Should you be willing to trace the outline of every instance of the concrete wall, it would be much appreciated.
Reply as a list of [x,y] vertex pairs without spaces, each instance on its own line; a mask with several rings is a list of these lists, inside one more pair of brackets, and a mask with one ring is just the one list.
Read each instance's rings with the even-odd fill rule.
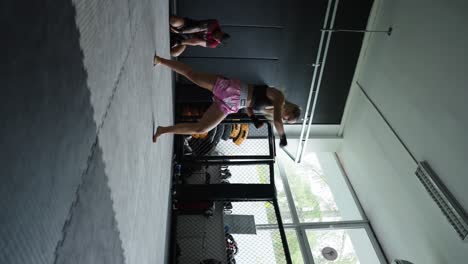
[[[466,210],[468,209],[468,196],[466,190],[468,179],[465,175],[468,152],[468,141],[465,136],[468,125],[466,115],[468,108],[464,99],[468,97],[465,52],[468,42],[466,26],[468,6],[465,1],[377,1],[376,18],[368,27],[375,29],[384,29],[393,24],[394,31],[391,37],[381,34],[369,35],[368,45],[364,51],[357,79],[404,143],[418,160],[427,160],[441,179]],[[389,259],[402,258],[418,263],[465,263],[468,256],[468,245],[462,242],[414,175],[416,165],[377,112],[355,86],[351,95],[350,106],[344,129],[344,139],[340,156],[361,202]]]
[[0,263],[163,263],[165,259],[172,145],[172,136],[163,137],[156,145],[152,143],[152,133],[158,124],[169,124],[173,122],[171,77],[169,70],[152,67],[154,51],[168,57],[168,3],[164,1],[99,1],[88,0],[32,3],[13,1],[2,1],[0,8],[5,30],[1,50],[5,52],[0,69],[2,85],[2,103],[0,107],[0,252]]

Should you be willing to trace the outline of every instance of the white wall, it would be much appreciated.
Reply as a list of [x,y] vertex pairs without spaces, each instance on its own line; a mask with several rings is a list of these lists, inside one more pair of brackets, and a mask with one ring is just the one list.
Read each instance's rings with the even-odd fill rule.
[[[376,19],[368,28],[381,29],[392,25],[395,30],[390,38],[384,34],[374,34],[368,40],[368,46],[364,48],[356,79],[363,87],[402,140],[418,160],[427,160],[434,170],[466,210],[468,209],[468,196],[465,190],[468,183],[465,166],[468,155],[468,142],[466,132],[468,128],[467,107],[465,101],[468,96],[468,84],[467,65],[465,50],[468,45],[467,17],[468,5],[463,1],[421,1],[376,1]],[[344,131],[344,141],[339,155],[361,202],[389,259],[400,258],[411,260],[415,263],[468,263],[468,244],[461,242],[440,211],[414,175],[416,165],[378,113],[357,89],[353,86]]]

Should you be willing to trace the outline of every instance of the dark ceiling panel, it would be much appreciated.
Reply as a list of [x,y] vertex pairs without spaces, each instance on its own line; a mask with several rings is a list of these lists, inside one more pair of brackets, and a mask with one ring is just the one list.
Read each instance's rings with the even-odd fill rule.
[[[362,44],[364,33],[335,32],[332,36],[325,67],[313,122],[315,124],[340,124],[351,85]],[[365,29],[373,0],[360,0],[358,1],[340,1],[336,16],[334,29]]]
[[233,0],[229,1],[223,0],[177,0],[177,14],[181,16],[188,16],[196,19],[217,18],[221,24],[236,25],[274,26],[280,27],[283,25],[282,18],[283,13],[281,7],[281,0]]
[[259,84],[263,83],[271,85],[277,85],[279,81],[278,78],[278,61],[276,60],[239,59],[209,58],[184,58],[180,60],[188,64],[197,70],[225,76],[229,78],[238,79],[248,83]]
[[278,55],[280,51],[280,41],[282,37],[282,29],[278,28],[241,27],[237,26],[224,26],[223,29],[225,32],[229,33],[231,37],[226,46],[223,45],[215,49],[211,49],[199,47],[188,47],[186,51],[183,55],[185,57],[223,57],[246,58],[270,58],[278,59]]

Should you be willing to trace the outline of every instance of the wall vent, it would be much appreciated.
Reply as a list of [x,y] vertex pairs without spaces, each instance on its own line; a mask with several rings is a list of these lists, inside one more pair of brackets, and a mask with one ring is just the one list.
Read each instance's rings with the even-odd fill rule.
[[430,167],[426,161],[422,161],[418,163],[418,167],[415,173],[431,197],[433,199],[454,229],[462,240],[467,241],[468,231],[468,218],[464,210],[451,194],[448,190],[443,184],[438,177]]

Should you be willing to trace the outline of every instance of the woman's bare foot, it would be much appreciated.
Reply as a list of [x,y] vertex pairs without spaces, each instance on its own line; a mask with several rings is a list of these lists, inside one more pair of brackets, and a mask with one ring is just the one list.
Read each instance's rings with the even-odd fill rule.
[[157,66],[157,65],[161,64],[161,58],[157,55],[156,54],[154,55],[153,66]]
[[156,143],[158,138],[162,133],[161,128],[159,125],[155,134],[154,134],[152,139],[154,144],[155,143]]

